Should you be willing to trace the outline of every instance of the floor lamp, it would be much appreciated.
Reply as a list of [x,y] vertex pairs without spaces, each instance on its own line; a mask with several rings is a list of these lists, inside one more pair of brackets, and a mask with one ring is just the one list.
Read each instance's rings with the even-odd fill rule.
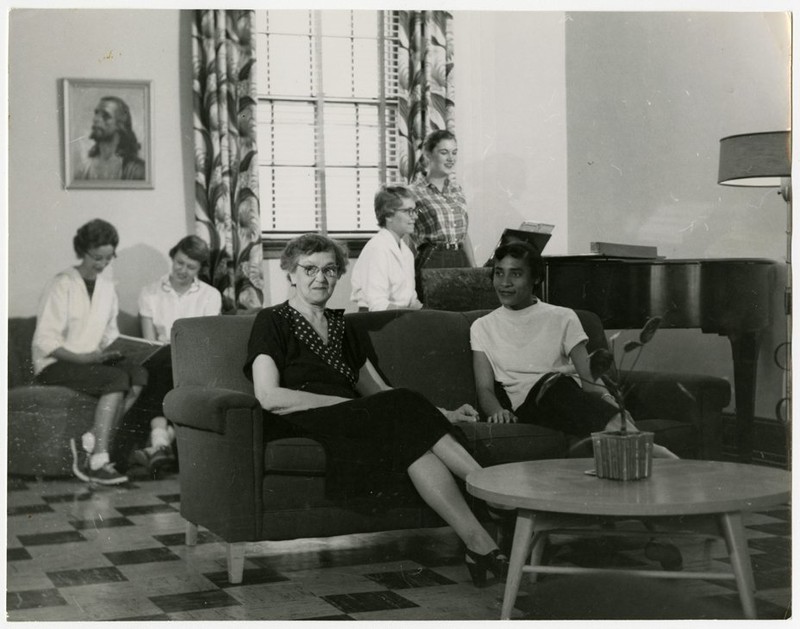
[[[786,426],[790,426],[791,412],[791,237],[792,212],[791,191],[791,131],[778,131],[735,135],[720,139],[720,153],[718,183],[723,185],[753,187],[777,187],[787,206],[787,221],[786,225],[787,239],[786,261],[787,265],[787,284],[785,296],[785,312],[787,316],[787,336],[785,365],[779,365],[787,372],[786,397],[779,402],[776,411],[776,416],[784,421]],[[778,363],[778,353],[783,348],[779,346],[775,352],[775,358]]]

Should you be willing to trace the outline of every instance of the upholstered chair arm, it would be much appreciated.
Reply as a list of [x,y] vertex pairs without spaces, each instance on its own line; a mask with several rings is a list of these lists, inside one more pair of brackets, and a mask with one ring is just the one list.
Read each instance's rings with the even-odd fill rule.
[[722,411],[731,401],[731,387],[727,380],[717,377],[702,375],[655,372],[634,371],[623,374],[623,380],[633,385],[626,401],[628,409],[636,420],[654,419],[669,420],[692,423],[698,431],[700,441],[699,450],[705,457],[716,458],[721,455],[723,432]]
[[165,416],[175,424],[180,468],[181,500],[181,513],[189,522],[208,528],[228,542],[253,541],[260,539],[263,509],[261,488],[264,474],[264,439],[262,410],[255,397],[235,390],[209,388],[198,386],[182,386],[168,393],[164,402]]
[[193,385],[179,387],[169,392],[164,401],[164,410],[168,419],[174,423],[202,430],[209,430],[221,434],[225,434],[225,425],[228,412],[232,410],[243,409],[251,409],[260,411],[260,406],[256,398],[252,395],[229,389],[210,388]]

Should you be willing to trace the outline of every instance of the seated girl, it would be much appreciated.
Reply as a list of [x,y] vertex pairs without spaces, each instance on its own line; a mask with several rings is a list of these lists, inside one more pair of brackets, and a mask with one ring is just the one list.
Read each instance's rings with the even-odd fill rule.
[[[173,323],[179,318],[220,315],[221,309],[221,295],[217,289],[199,279],[198,275],[208,261],[210,253],[208,245],[198,236],[191,235],[183,238],[168,252],[171,262],[170,272],[143,288],[139,297],[139,314],[143,338],[168,345]],[[157,474],[160,469],[174,467],[176,459],[173,449],[175,432],[162,414],[163,397],[173,388],[170,351],[167,345],[147,361],[147,367],[150,372],[150,382],[132,412],[125,420],[128,441],[138,440],[137,446],[145,442],[140,433],[149,429],[149,438],[146,446],[132,451],[131,462],[145,467],[149,475]]]
[[50,282],[41,298],[32,345],[34,371],[37,384],[64,386],[98,398],[93,427],[82,436],[80,448],[74,438],[70,441],[73,457],[73,472],[80,480],[105,485],[114,485],[127,482],[127,476],[119,472],[109,458],[116,428],[123,414],[131,408],[148,379],[147,371],[139,365],[126,362],[119,353],[107,349],[119,335],[117,326],[118,300],[113,281],[103,272],[114,258],[119,239],[115,226],[97,218],[80,227],[73,239],[73,248],[80,263],[61,272]]
[[[591,377],[586,343],[588,339],[574,310],[545,303],[533,294],[544,275],[544,264],[538,251],[527,242],[512,242],[499,246],[493,257],[493,285],[502,306],[474,322],[470,331],[474,371],[479,404],[488,421],[496,423],[516,422],[537,424],[583,439],[595,431],[618,429],[623,421],[615,400],[602,383]],[[511,403],[511,409],[504,408],[495,393],[495,380],[501,384]],[[655,445],[654,456],[677,458],[666,448]],[[629,430],[638,430],[627,412],[624,420]]]

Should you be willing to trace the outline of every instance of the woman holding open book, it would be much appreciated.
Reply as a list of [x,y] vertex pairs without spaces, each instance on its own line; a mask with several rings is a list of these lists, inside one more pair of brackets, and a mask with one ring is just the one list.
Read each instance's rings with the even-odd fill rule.
[[107,349],[119,335],[117,326],[118,300],[114,284],[104,271],[114,258],[119,239],[115,226],[96,218],[80,227],[73,239],[73,246],[80,263],[59,273],[47,286],[40,301],[32,347],[33,364],[37,383],[45,385],[60,385],[98,398],[93,427],[82,435],[80,449],[75,439],[71,439],[74,474],[83,481],[110,486],[127,482],[127,476],[118,472],[109,455],[116,426],[125,412],[131,408],[148,379],[147,371],[139,365],[125,360],[119,353]]
[[[138,305],[143,337],[148,340],[165,344],[169,344],[172,325],[177,319],[190,317],[219,315],[221,311],[221,295],[217,289],[199,279],[198,275],[208,261],[210,254],[208,245],[199,237],[191,235],[183,238],[169,251],[171,262],[170,272],[141,290]],[[126,420],[128,430],[134,438],[149,427],[149,443],[143,448],[135,449],[132,454],[133,462],[146,468],[149,474],[156,474],[159,469],[174,466],[176,461],[173,449],[174,430],[162,414],[163,397],[173,388],[171,365],[171,354],[168,346],[160,350],[148,361],[147,366],[151,374],[150,383],[132,413],[131,421]],[[139,437],[139,443],[134,446],[141,444],[145,440]]]

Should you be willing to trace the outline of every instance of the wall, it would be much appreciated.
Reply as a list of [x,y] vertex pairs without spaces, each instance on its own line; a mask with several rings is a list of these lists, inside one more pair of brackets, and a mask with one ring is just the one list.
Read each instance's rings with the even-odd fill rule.
[[[8,308],[10,316],[33,316],[42,288],[55,273],[76,262],[71,243],[77,227],[98,216],[117,226],[121,240],[113,267],[121,305],[120,327],[135,332],[136,299],[141,286],[168,271],[168,249],[181,237],[193,231],[192,178],[184,166],[193,164],[192,155],[190,60],[187,15],[174,10],[157,11],[33,10],[12,10],[9,17],[9,251]],[[61,82],[63,78],[152,80],[155,186],[153,190],[65,190],[63,180],[63,132]]]
[[[669,258],[758,257],[786,260],[786,205],[773,189],[750,189],[717,185],[719,139],[732,134],[790,128],[789,19],[783,14],[734,13],[586,13],[570,13],[566,29],[566,54],[568,138],[569,253],[587,253],[592,240],[658,245],[658,253]],[[720,375],[733,380],[728,340],[694,331],[667,330],[660,333],[644,358],[641,366]],[[775,324],[762,341],[756,414],[773,418],[775,404],[783,395],[783,372],[775,366],[771,354],[786,338],[786,320],[783,314],[784,267],[774,302]]]
[[551,254],[567,253],[567,138],[564,13],[520,11],[455,11],[456,132],[459,142],[459,176],[468,199],[470,214],[470,234],[479,264],[489,258],[504,227],[516,227],[525,219],[557,225],[545,252]]

